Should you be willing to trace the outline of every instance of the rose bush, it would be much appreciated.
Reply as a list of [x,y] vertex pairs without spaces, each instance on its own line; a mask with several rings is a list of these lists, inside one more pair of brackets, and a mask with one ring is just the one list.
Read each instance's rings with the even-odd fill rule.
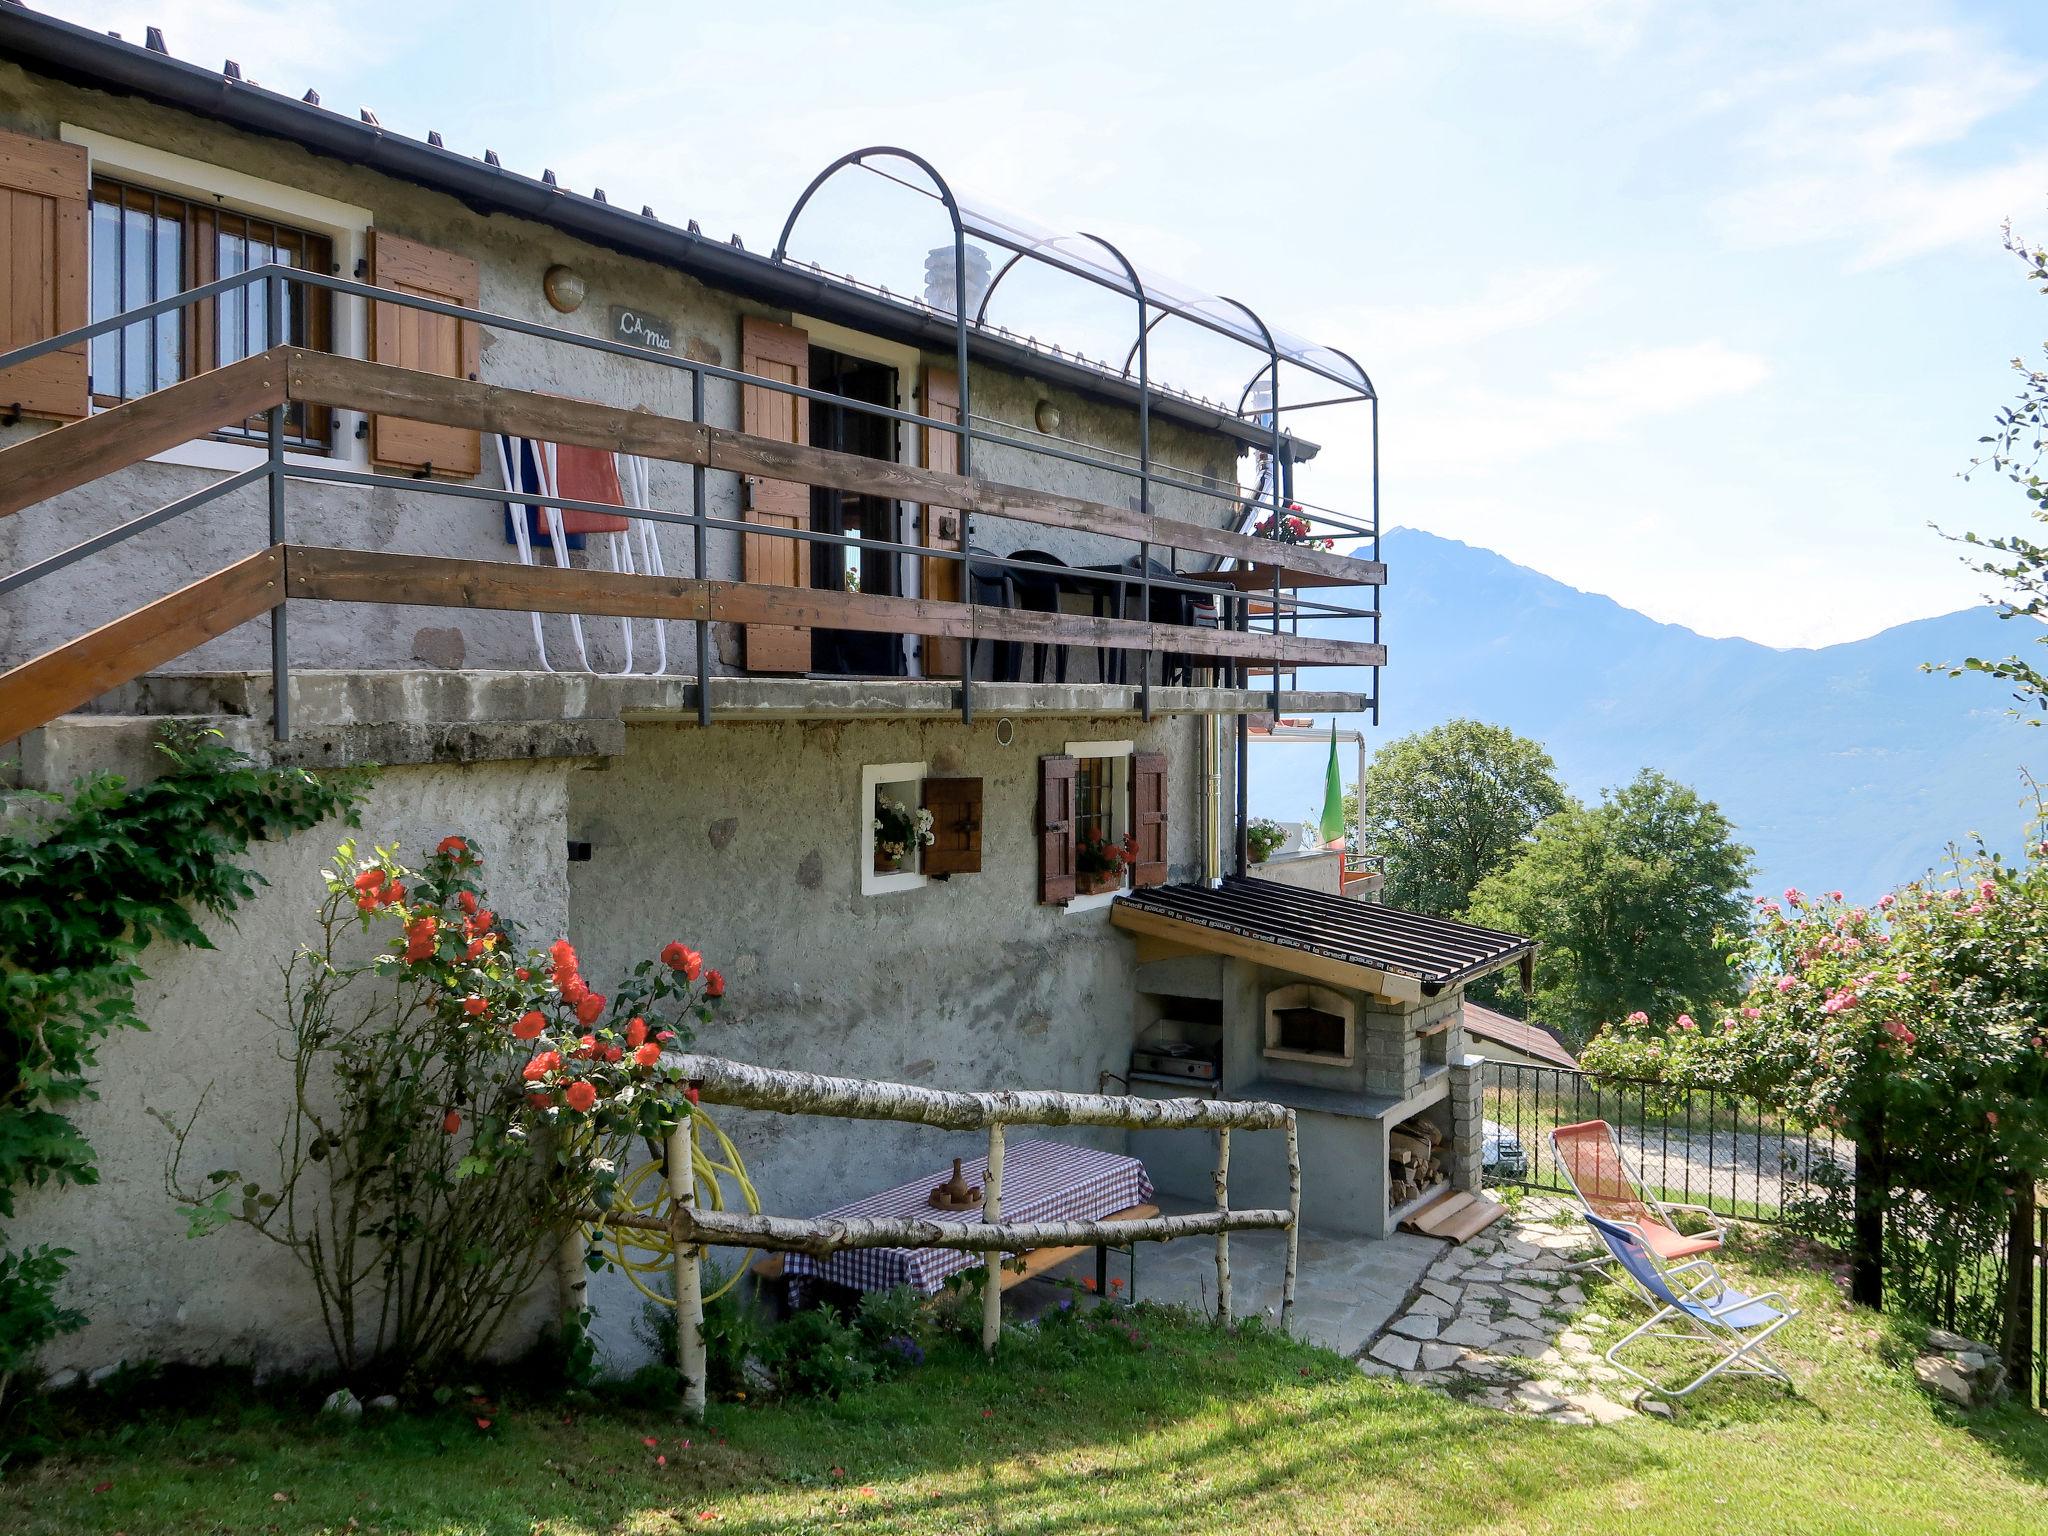
[[1732,1091],[1844,1136],[1856,1146],[1855,1246],[1858,1298],[1876,1303],[1883,1296],[1884,1211],[1907,1198],[1921,1199],[1981,1228],[1983,1212],[2031,1211],[2034,1186],[2048,1165],[2048,843],[2038,842],[2017,866],[1979,849],[1943,876],[1910,884],[1867,905],[1849,902],[1840,891],[1756,898],[1754,923],[1731,955],[1745,988],[1739,1003],[1702,1026],[1684,1018],[1655,1023],[1641,1013],[1603,1029],[1582,1054],[1583,1065],[1596,1073]]
[[193,1122],[175,1126],[168,1180],[200,1233],[237,1222],[290,1249],[311,1275],[341,1371],[364,1384],[428,1380],[483,1349],[510,1309],[544,1273],[578,1208],[606,1205],[635,1139],[657,1144],[690,1112],[685,1081],[667,1055],[712,1019],[725,982],[692,947],[674,940],[603,994],[594,989],[570,940],[528,951],[485,892],[482,857],[465,837],[450,835],[415,869],[390,849],[343,844],[325,878],[319,942],[305,948],[288,967],[285,1020],[295,1090],[274,1173],[259,1178],[219,1169],[195,1185],[182,1178],[181,1161]]

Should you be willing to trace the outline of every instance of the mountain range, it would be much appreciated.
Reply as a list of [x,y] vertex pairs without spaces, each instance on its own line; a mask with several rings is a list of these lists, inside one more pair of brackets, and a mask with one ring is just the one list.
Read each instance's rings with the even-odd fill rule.
[[[1382,600],[1390,663],[1383,673],[1379,726],[1352,717],[1372,746],[1462,716],[1503,725],[1545,744],[1569,790],[1587,801],[1650,766],[1715,799],[1756,852],[1756,890],[1840,888],[1866,899],[1943,863],[1948,846],[1976,832],[2010,855],[2027,831],[2023,766],[2048,774],[2048,735],[2012,716],[2009,694],[1991,678],[1922,673],[1921,663],[2010,652],[2023,636],[1986,606],[1897,625],[1860,640],[1814,649],[1777,649],[1740,638],[1710,638],[1572,587],[1486,550],[1417,530],[1397,529],[1382,539],[1390,579]],[[1250,797],[1254,814],[1298,821],[1321,806],[1325,756],[1311,746],[1255,746]],[[1304,683],[1369,692],[1369,679],[1331,669],[1304,675]],[[1357,771],[1349,748],[1341,759],[1347,783]]]

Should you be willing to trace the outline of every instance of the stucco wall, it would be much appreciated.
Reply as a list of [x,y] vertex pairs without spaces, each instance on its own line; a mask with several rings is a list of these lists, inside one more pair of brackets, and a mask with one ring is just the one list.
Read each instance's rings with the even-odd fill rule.
[[[115,1036],[102,1049],[96,1101],[81,1105],[73,1117],[99,1153],[100,1184],[31,1196],[7,1234],[10,1247],[46,1242],[75,1250],[62,1300],[87,1314],[87,1327],[50,1345],[43,1358],[50,1371],[95,1371],[125,1360],[248,1360],[267,1368],[323,1363],[328,1358],[321,1321],[306,1275],[285,1251],[238,1226],[195,1240],[164,1189],[164,1161],[171,1140],[151,1111],[184,1121],[206,1096],[187,1150],[188,1171],[241,1167],[254,1177],[275,1164],[275,1138],[291,1093],[290,1071],[277,1055],[281,964],[318,934],[313,915],[324,891],[318,874],[348,829],[336,822],[251,850],[247,863],[271,883],[229,923],[207,922],[212,951],[158,945],[147,951],[136,1003],[149,1031]],[[454,829],[473,833],[486,845],[493,899],[535,935],[561,931],[568,915],[564,857],[567,762],[386,769],[362,807],[362,839],[399,843],[414,856]]]
[[[585,243],[532,221],[477,213],[451,197],[145,102],[56,83],[0,63],[0,127],[55,138],[67,123],[369,210],[378,229],[478,258],[484,310],[596,335],[608,324],[608,305],[621,302],[670,319],[691,357],[736,367],[742,313],[789,317],[711,289],[673,270]],[[0,600],[0,659],[20,660],[217,569],[267,542],[265,501],[255,487],[99,555],[64,576]],[[525,615],[299,604],[292,611],[293,659],[310,666],[533,666],[533,644]],[[298,542],[491,559],[511,558],[499,505],[403,492],[298,484],[289,489],[288,532]],[[686,417],[689,379],[681,372],[485,329],[482,378]],[[0,560],[15,569],[216,480],[221,472],[151,462],[0,523]],[[1041,397],[1061,409],[1062,435],[1130,454],[1136,450],[1136,415],[984,365],[973,369],[973,412],[1001,423],[1027,426]],[[974,466],[983,475],[1119,504],[1135,504],[1136,483],[1123,476],[987,445]],[[1001,554],[1025,547],[1046,548],[1071,565],[1126,558],[1134,547],[995,519],[979,519],[973,542]],[[1232,483],[1236,451],[1226,439],[1159,422],[1153,431],[1158,462]],[[268,665],[267,627],[257,622],[208,643],[172,665],[201,671]],[[546,305],[540,279],[554,262],[568,262],[587,278],[590,299],[566,317]],[[1155,495],[1155,510],[1215,525],[1228,520],[1229,504],[1166,488]],[[651,472],[655,506],[687,511],[691,477],[686,467],[656,463]],[[706,573],[721,580],[738,577],[740,534],[713,532]],[[712,380],[706,406],[714,423],[738,426],[738,387]],[[619,624],[605,619],[589,625],[594,664],[617,666]],[[668,571],[691,575],[689,530],[659,530]],[[709,510],[723,517],[739,515],[735,477],[709,475]],[[360,460],[353,414],[342,413],[336,441]],[[337,300],[337,333],[346,335],[357,300]],[[567,653],[565,621],[550,619],[550,646]],[[479,485],[501,484],[489,443]],[[694,670],[693,650],[676,644],[676,670]],[[732,636],[720,637],[726,668],[739,661]],[[1,444],[40,427],[0,429]]]
[[[592,843],[591,860],[570,866],[572,916],[588,973],[613,976],[680,936],[730,979],[725,1010],[697,1044],[705,1052],[783,1067],[963,1089],[1029,1087],[1101,1092],[1103,1071],[1124,1072],[1135,1030],[1130,938],[1111,927],[1107,910],[1070,911],[1038,904],[1037,762],[1072,740],[1127,739],[1172,750],[1169,825],[1173,879],[1200,876],[1199,721],[1019,720],[1006,747],[993,720],[976,724],[721,725],[711,731],[654,725],[630,726],[624,759],[571,779],[570,835]],[[980,1137],[880,1122],[847,1122],[716,1110],[717,1121],[735,1137],[767,1212],[806,1216],[978,1153]],[[897,894],[862,896],[859,865],[862,765],[925,760],[934,774],[983,778],[983,870]],[[636,1300],[618,1277],[601,1276],[591,1286],[601,1339],[620,1361],[633,1359]],[[1117,1147],[1121,1132],[1048,1130],[1028,1133]]]

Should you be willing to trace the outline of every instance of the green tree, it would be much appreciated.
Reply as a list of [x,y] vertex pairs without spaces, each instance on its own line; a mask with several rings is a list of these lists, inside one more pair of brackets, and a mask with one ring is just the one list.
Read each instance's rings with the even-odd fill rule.
[[[2043,451],[2048,448],[2048,369],[2016,356],[2010,362],[2021,383],[2014,400],[1996,413],[1992,431],[1978,441],[1988,450],[1973,462],[1963,478],[1986,468],[2007,477],[2024,493],[2034,520],[2048,523],[2048,479],[2040,472]],[[2002,594],[1986,598],[2005,620],[2024,617],[2035,621],[2034,630],[2048,615],[2048,547],[2020,533],[1987,537],[1969,531],[1952,537],[1972,548],[1965,562],[2000,585]],[[2016,652],[2004,658],[1971,657],[1937,665],[1954,677],[1967,671],[1986,674],[2009,685],[2020,704],[2034,706],[2026,721],[2039,726],[2048,707],[2048,676],[2038,663]],[[2024,265],[2027,279],[2048,295],[2048,249],[2030,247],[2007,226],[2004,245]],[[2048,631],[2030,636],[2035,645],[2048,644]]]
[[1389,743],[1376,752],[1365,772],[1362,814],[1355,794],[1346,798],[1346,821],[1359,828],[1361,851],[1385,859],[1387,905],[1448,917],[1462,911],[1481,880],[1512,862],[1527,846],[1536,824],[1572,803],[1556,776],[1554,763],[1542,746],[1503,727],[1461,718]]
[[1647,770],[1591,807],[1571,806],[1542,822],[1523,856],[1480,882],[1467,911],[1469,921],[1538,939],[1530,1015],[1580,1045],[1601,1022],[1639,1011],[1667,1018],[1684,1009],[1707,1009],[1736,995],[1738,984],[1719,948],[1718,937],[1746,926],[1744,891],[1752,873],[1750,849],[1735,840],[1733,826],[1714,803],[1656,772]]

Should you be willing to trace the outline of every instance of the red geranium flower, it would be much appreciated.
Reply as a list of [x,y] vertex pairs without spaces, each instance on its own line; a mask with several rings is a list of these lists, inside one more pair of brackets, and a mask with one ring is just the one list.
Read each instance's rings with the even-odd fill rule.
[[511,1028],[516,1039],[531,1040],[537,1038],[544,1030],[546,1020],[538,1010],[529,1010],[520,1017]]
[[712,998],[718,998],[723,996],[725,989],[725,980],[720,971],[713,969],[708,972],[706,978],[706,996]]
[[634,1052],[634,1060],[637,1065],[644,1067],[651,1067],[659,1063],[662,1053],[662,1047],[654,1042],[648,1042],[639,1046]]
[[565,1094],[566,1102],[571,1109],[580,1112],[586,1112],[593,1107],[597,1099],[597,1091],[594,1085],[586,1080],[579,1080],[569,1085]]

